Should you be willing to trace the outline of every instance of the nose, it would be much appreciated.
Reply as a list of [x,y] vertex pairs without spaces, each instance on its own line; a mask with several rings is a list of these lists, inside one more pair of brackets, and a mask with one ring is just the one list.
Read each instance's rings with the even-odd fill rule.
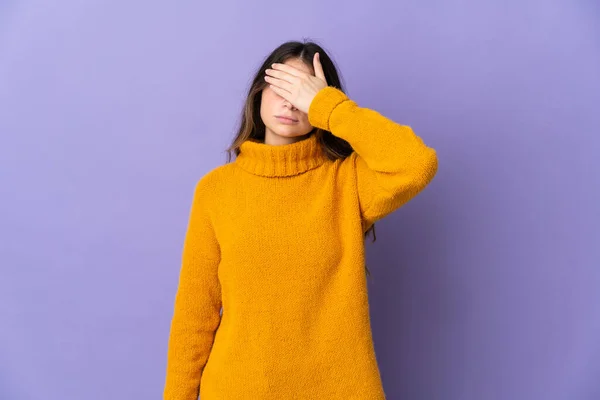
[[293,111],[297,109],[288,101],[286,100],[285,99],[284,104],[285,106],[289,108]]

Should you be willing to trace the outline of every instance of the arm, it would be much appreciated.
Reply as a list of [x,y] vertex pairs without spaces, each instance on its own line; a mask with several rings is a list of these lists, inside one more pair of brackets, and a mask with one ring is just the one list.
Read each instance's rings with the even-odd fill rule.
[[326,130],[350,143],[355,151],[348,157],[355,170],[360,209],[365,231],[375,222],[397,209],[418,194],[433,178],[437,171],[438,162],[435,150],[425,145],[420,137],[416,136],[409,126],[401,125],[370,109],[360,107],[343,92],[335,87],[327,86],[316,94],[309,107],[308,117],[311,125]]
[[174,312],[171,325],[168,349],[166,377],[164,400],[194,400],[198,398],[201,375],[213,344],[214,336],[220,322],[221,296],[221,289],[217,274],[217,270],[220,259],[220,249],[213,230],[204,199],[207,190],[202,187],[203,180],[196,186],[184,243],[178,288],[175,298]]

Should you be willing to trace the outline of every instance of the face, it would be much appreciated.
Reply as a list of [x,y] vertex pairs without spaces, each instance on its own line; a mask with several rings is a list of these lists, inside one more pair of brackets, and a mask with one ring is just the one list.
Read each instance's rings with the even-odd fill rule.
[[[293,107],[294,106],[267,86],[262,92],[260,112],[262,120],[266,126],[265,139],[265,143],[270,144],[281,144],[292,143],[304,139],[304,136],[311,132],[314,127],[310,125],[307,114]],[[290,59],[283,63],[313,75],[312,69],[299,59]],[[281,120],[278,116],[286,116],[294,119],[294,121]]]

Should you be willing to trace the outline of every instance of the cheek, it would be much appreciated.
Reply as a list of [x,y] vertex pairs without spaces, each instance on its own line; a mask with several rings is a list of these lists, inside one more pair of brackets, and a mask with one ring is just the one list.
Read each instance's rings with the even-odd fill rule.
[[267,88],[263,91],[261,102],[261,106],[269,110],[272,108],[277,96],[273,91]]
[[301,121],[307,125],[311,124],[309,123],[308,114],[304,113],[301,113],[299,118],[300,118]]

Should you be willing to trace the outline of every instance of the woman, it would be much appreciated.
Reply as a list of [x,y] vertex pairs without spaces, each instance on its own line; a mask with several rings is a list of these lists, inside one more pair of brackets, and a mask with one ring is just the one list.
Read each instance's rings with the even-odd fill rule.
[[237,154],[236,160],[217,167],[200,179],[196,187],[184,245],[179,282],[170,333],[164,398],[169,400],[216,399],[319,399],[353,399],[368,400],[385,399],[371,334],[365,266],[364,238],[376,221],[393,212],[420,192],[433,178],[437,170],[437,155],[407,126],[399,124],[370,109],[360,107],[343,92],[335,66],[320,46],[314,43],[288,42],[278,47],[263,63],[252,83],[242,117],[240,130],[229,150]]

